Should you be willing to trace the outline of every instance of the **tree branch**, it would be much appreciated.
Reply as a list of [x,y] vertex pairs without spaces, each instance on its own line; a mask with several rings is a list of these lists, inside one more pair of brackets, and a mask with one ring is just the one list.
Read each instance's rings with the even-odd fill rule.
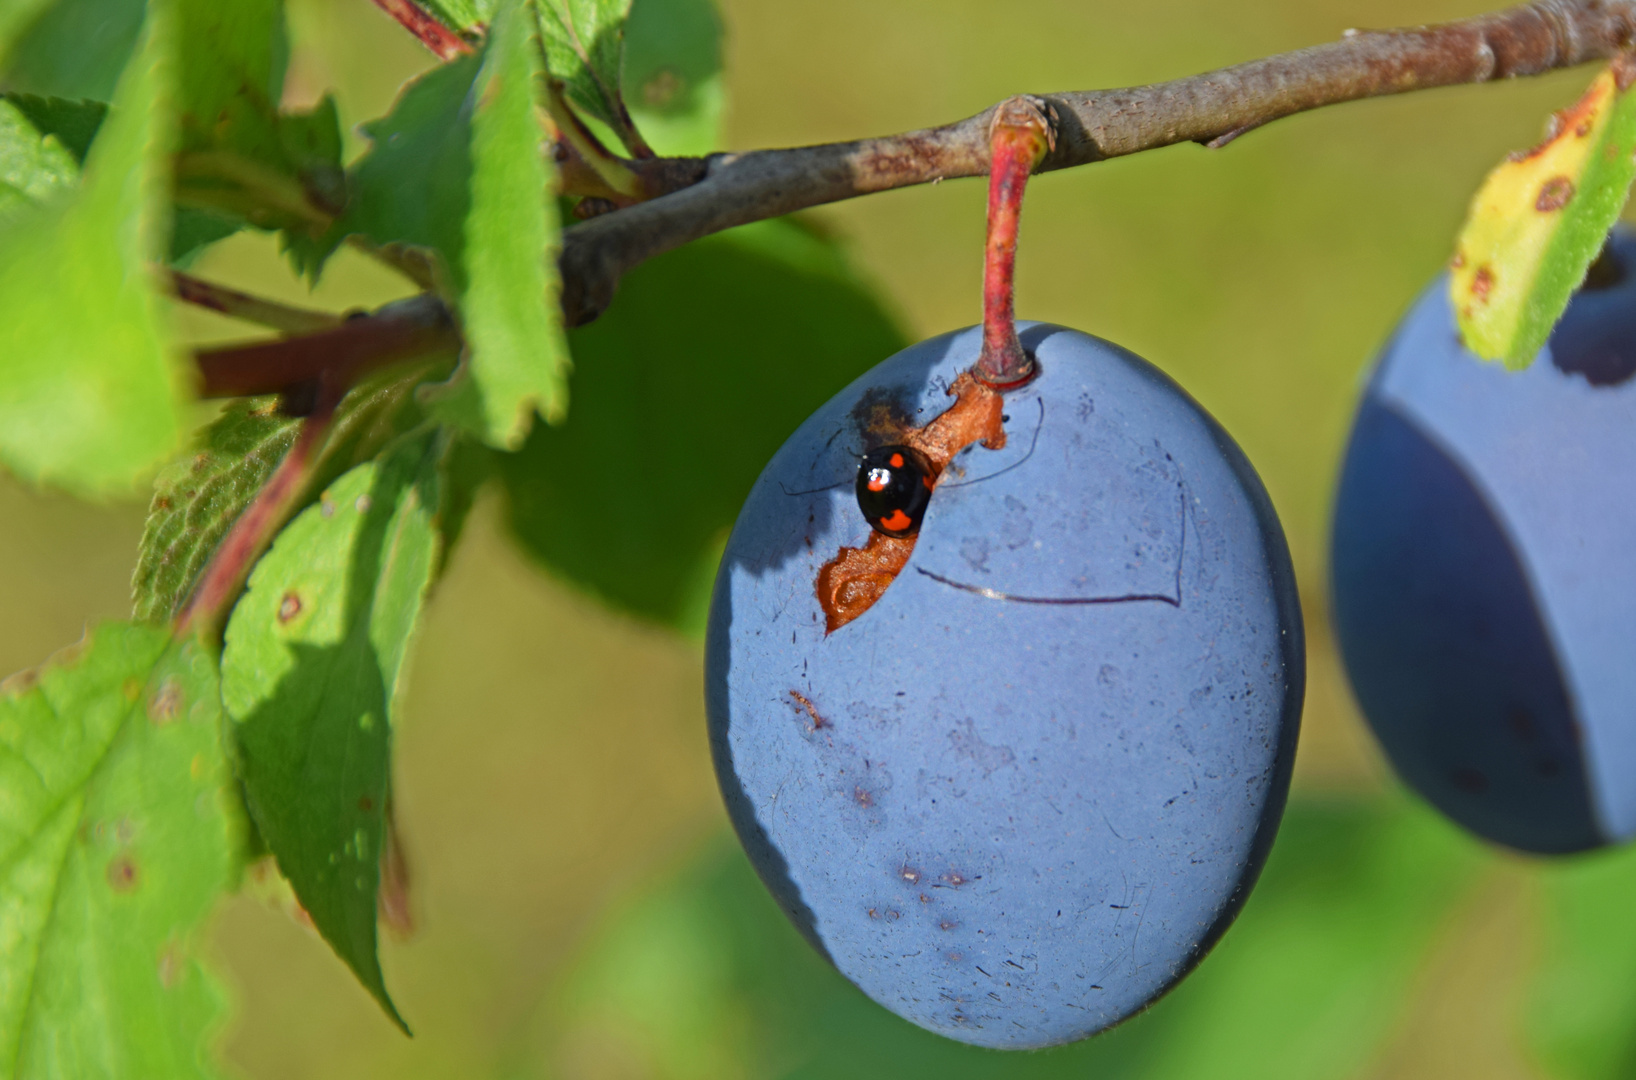
[[[1609,57],[1636,43],[1636,0],[1537,0],[1521,7],[1441,25],[1385,31],[1348,31],[1342,40],[1173,81],[1131,88],[1039,95],[1058,116],[1057,144],[1039,171],[1071,167],[1187,141],[1223,146],[1244,132],[1294,113],[1359,99],[1437,87],[1527,76]],[[994,107],[976,116],[943,127],[854,142],[711,156],[703,180],[669,194],[608,213],[566,230],[561,260],[564,316],[571,326],[592,320],[606,308],[622,275],[646,259],[723,229],[865,194],[949,178],[985,175],[990,167],[987,135]]]
[[388,304],[372,314],[352,318],[335,327],[306,335],[196,351],[195,361],[201,375],[200,396],[207,398],[246,396],[283,392],[321,378],[344,390],[369,373],[395,363],[441,355],[454,355],[461,347],[461,338],[449,309],[431,293]]
[[[1072,167],[1192,140],[1215,148],[1273,120],[1326,105],[1429,88],[1534,75],[1615,55],[1636,45],[1636,0],[1537,0],[1519,7],[1442,25],[1383,31],[1347,31],[1342,40],[1173,81],[1129,88],[1039,95],[1036,99],[1055,124],[1055,143],[1036,171]],[[717,231],[860,195],[990,171],[989,128],[997,107],[943,127],[853,142],[687,159],[654,159],[622,163],[640,175],[645,199],[566,229],[561,260],[563,313],[569,326],[589,322],[607,308],[621,275],[647,259]],[[198,353],[207,398],[279,392],[337,370],[346,386],[371,371],[402,360],[459,350],[461,342],[454,314],[429,293],[315,334]],[[413,4],[381,3],[395,14]],[[582,161],[574,166],[591,177],[595,171]]]

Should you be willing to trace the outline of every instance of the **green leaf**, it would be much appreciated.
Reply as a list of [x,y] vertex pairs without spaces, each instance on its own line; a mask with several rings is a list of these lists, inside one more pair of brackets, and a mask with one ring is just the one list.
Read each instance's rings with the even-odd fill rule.
[[245,225],[239,219],[215,212],[191,207],[175,207],[169,255],[170,264],[179,269],[186,269],[210,245],[240,231]]
[[743,227],[658,257],[627,274],[612,307],[596,322],[569,332],[575,363],[573,412],[561,426],[538,427],[520,453],[501,458],[512,527],[526,549],[556,571],[617,604],[699,635],[719,548],[760,469],[803,419],[860,373],[902,347],[905,341],[870,289],[851,273],[834,245],[796,223],[783,220]]
[[23,114],[41,135],[51,136],[72,155],[76,167],[82,165],[95,136],[107,114],[107,105],[99,101],[69,99],[20,93],[9,93],[0,96]]
[[347,186],[351,196],[347,209],[329,231],[313,244],[291,250],[299,270],[316,279],[328,257],[348,235],[358,234],[383,247],[399,246],[424,249],[440,256],[448,292],[458,292],[464,222],[470,206],[470,116],[466,104],[483,58],[471,54],[442,65],[407,83],[388,116],[361,126],[372,147],[349,171]]
[[0,221],[18,208],[35,207],[72,188],[79,178],[79,166],[73,154],[59,139],[41,132],[24,112],[9,100],[0,97]]
[[631,8],[631,0],[536,0],[547,68],[553,77],[563,83],[572,104],[618,131],[627,131],[633,126],[620,94],[624,25]]
[[200,432],[192,452],[173,463],[158,475],[133,577],[133,617],[140,622],[162,624],[172,619],[186,600],[217,546],[275,469],[293,442],[300,422],[276,412],[276,398],[234,401],[218,419]]
[[525,436],[536,412],[559,417],[565,406],[566,349],[560,327],[556,262],[559,232],[549,164],[541,150],[544,133],[532,97],[536,65],[520,0],[501,2],[485,53],[445,63],[409,85],[389,116],[365,127],[373,147],[352,171],[350,207],[316,251],[300,253],[304,269],[313,274],[343,237],[357,232],[381,247],[414,247],[434,253],[443,272],[442,286],[457,302],[469,351],[455,380],[436,397],[438,415],[497,447],[516,447]]
[[70,99],[111,100],[120,77],[139,40],[147,5],[145,0],[57,0],[53,4],[33,0],[12,0],[0,5],[0,84],[11,90]]
[[1577,104],[1553,117],[1551,137],[1526,154],[1515,154],[1493,171],[1475,196],[1457,246],[1448,289],[1465,345],[1479,355],[1518,370],[1532,363],[1601,248],[1627,198],[1636,170],[1636,58],[1621,54],[1594,82]]
[[234,723],[242,780],[253,820],[319,931],[395,1021],[404,1025],[385,988],[377,953],[376,914],[385,809],[390,792],[390,746],[408,645],[438,558],[441,465],[448,437],[436,431],[401,442],[377,461],[352,469],[288,526],[255,569],[228,625],[223,663],[223,701]]
[[626,24],[622,88],[633,120],[655,151],[662,156],[699,156],[718,150],[725,95],[722,72],[722,23],[712,0],[635,0]]
[[345,204],[344,177],[340,163],[341,138],[335,105],[328,97],[309,114],[281,115],[278,110],[288,53],[282,0],[239,0],[227,5],[214,0],[177,0],[183,47],[180,59],[180,134],[177,199],[185,205],[225,211],[261,228],[285,228],[300,234],[321,234]]
[[201,1054],[223,1017],[222,995],[198,959],[200,923],[236,876],[241,822],[230,812],[232,779],[220,742],[220,705],[214,659],[195,642],[175,643],[161,630],[109,623],[41,669],[0,683],[0,890],[0,1075],[10,1078],[115,1077],[187,1078],[212,1075]]
[[[192,451],[167,467],[157,478],[132,583],[134,617],[141,622],[164,623],[175,617],[219,544],[270,476],[294,440],[299,421],[278,413],[276,397],[236,401],[198,435]],[[413,391],[435,368],[426,364],[376,375],[349,393],[339,406],[331,432],[315,463],[308,489],[313,496],[341,473],[374,457],[386,445],[422,419]]]
[[463,233],[461,315],[467,349],[462,368],[435,412],[492,446],[516,450],[527,435],[536,413],[556,421],[565,412],[568,352],[561,325],[556,258],[560,234],[556,202],[551,196],[549,167],[540,147],[544,136],[532,95],[538,71],[523,7],[518,0],[501,0],[475,91],[478,106],[472,122],[470,200]]
[[1397,797],[1362,802],[1293,802],[1264,875],[1237,923],[1195,972],[1146,1012],[1089,1041],[1029,1054],[1002,1054],[957,1043],[913,1026],[869,1001],[812,951],[791,927],[730,839],[713,844],[682,872],[615,913],[551,994],[538,1027],[545,1045],[529,1049],[534,1060],[570,1060],[587,1075],[609,1070],[676,1080],[707,1077],[777,1075],[785,1080],[887,1076],[907,1080],[1033,1080],[1117,1077],[1121,1080],[1281,1080],[1342,1080],[1359,1075],[1400,1019],[1428,949],[1490,856],[1428,810]]
[[31,482],[53,484],[81,494],[98,495],[124,491],[163,460],[181,442],[185,385],[162,321],[163,307],[152,279],[151,261],[163,250],[167,210],[169,119],[169,25],[156,14],[118,89],[115,108],[88,155],[82,184],[72,194],[32,209],[15,209],[0,227],[0,322],[8,327],[6,363],[0,366],[0,462]]
[[1636,1056],[1632,1041],[1631,1017],[1636,1015],[1636,920],[1630,919],[1630,897],[1636,894],[1636,849],[1625,847],[1541,866],[1545,934],[1540,949],[1541,960],[1527,1005],[1525,1032],[1536,1055],[1556,1080],[1613,1080],[1631,1075]]
[[423,0],[418,5],[446,26],[462,34],[470,34],[483,30],[492,19],[499,0]]

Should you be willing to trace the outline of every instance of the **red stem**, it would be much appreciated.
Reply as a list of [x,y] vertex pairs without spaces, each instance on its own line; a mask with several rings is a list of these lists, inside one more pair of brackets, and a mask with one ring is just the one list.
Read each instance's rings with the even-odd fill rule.
[[372,315],[351,319],[333,328],[306,335],[198,351],[194,356],[202,378],[200,395],[207,398],[250,396],[281,392],[325,375],[341,387],[349,387],[365,374],[400,362],[459,351],[462,340],[447,308],[434,296],[428,294],[387,305]]
[[318,454],[333,423],[344,385],[327,378],[321,380],[317,403],[311,413],[304,418],[294,443],[249,506],[244,510],[213,555],[188,600],[174,620],[177,638],[208,629],[218,635],[228,612],[255,563],[287,519],[311,475]]
[[991,159],[983,308],[983,347],[972,373],[981,381],[999,390],[1026,383],[1034,374],[1034,362],[1022,347],[1016,332],[1014,306],[1014,269],[1020,214],[1028,177],[1054,144],[1054,133],[1043,102],[1020,96],[1000,104],[990,128]]
[[440,59],[445,61],[472,52],[472,45],[454,31],[439,21],[414,0],[374,0],[377,6],[402,25]]

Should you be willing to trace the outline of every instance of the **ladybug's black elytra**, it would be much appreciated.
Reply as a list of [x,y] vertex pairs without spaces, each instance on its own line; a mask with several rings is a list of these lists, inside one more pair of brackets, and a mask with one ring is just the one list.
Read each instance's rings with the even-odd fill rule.
[[861,459],[855,485],[857,501],[864,516],[874,529],[888,536],[899,538],[910,536],[917,531],[925,512],[934,483],[933,467],[924,454],[906,445],[887,445],[868,452]]

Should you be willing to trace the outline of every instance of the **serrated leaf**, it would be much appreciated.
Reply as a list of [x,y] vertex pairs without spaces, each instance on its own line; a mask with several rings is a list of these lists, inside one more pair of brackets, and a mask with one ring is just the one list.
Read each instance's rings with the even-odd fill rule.
[[349,171],[347,181],[350,198],[347,209],[325,235],[307,243],[292,244],[289,252],[299,271],[316,281],[329,257],[348,235],[362,235],[380,247],[400,246],[427,250],[439,256],[449,291],[456,291],[463,223],[470,205],[470,115],[466,108],[473,81],[481,66],[481,57],[473,55],[450,60],[406,84],[388,116],[361,126],[372,146]]
[[622,87],[631,116],[649,144],[661,156],[699,156],[718,150],[725,95],[722,73],[722,23],[713,0],[635,0],[626,23]]
[[536,413],[554,421],[565,412],[568,353],[561,324],[556,261],[560,233],[556,202],[551,196],[549,168],[541,147],[544,135],[532,95],[538,69],[523,6],[518,0],[501,0],[475,90],[478,105],[472,121],[470,197],[462,241],[463,286],[460,307],[467,349],[460,373],[434,411],[492,446],[515,450],[527,435]]
[[133,617],[140,622],[160,625],[172,619],[190,594],[211,555],[293,444],[299,421],[277,413],[275,398],[234,401],[219,418],[200,432],[193,452],[168,466],[157,479],[133,577]]
[[8,93],[0,96],[22,113],[41,135],[51,136],[71,154],[76,166],[82,165],[94,138],[107,114],[108,106],[99,101],[81,99],[77,100],[21,93]]
[[361,234],[378,246],[420,248],[434,253],[443,272],[443,288],[457,300],[468,349],[458,377],[436,397],[438,415],[495,446],[514,447],[522,441],[535,414],[560,415],[564,407],[567,352],[561,331],[555,254],[560,240],[555,201],[550,198],[551,167],[542,151],[544,133],[532,99],[536,61],[521,0],[506,0],[499,7],[485,52],[443,64],[409,85],[389,116],[364,128],[373,145],[350,175],[351,204],[317,251],[306,253],[305,269],[312,274],[346,234]]
[[109,623],[41,669],[0,683],[0,952],[0,1075],[17,1080],[74,1077],[202,1077],[212,1075],[201,1054],[224,1013],[221,993],[198,959],[200,923],[236,875],[240,821],[229,811],[231,776],[220,742],[220,708],[215,661],[197,642],[173,643],[165,631]]
[[599,320],[568,334],[575,359],[574,408],[563,425],[536,428],[521,452],[500,459],[513,530],[527,550],[557,572],[628,609],[702,635],[703,613],[721,544],[762,466],[807,415],[859,374],[902,347],[905,341],[870,289],[852,273],[834,245],[796,223],[783,220],[743,227],[658,257],[628,273],[612,306]]
[[170,138],[169,52],[170,28],[158,8],[120,85],[115,108],[88,155],[83,182],[70,194],[33,209],[17,208],[0,227],[0,325],[6,326],[5,364],[0,366],[0,462],[27,480],[93,496],[123,491],[167,457],[182,438],[185,389],[150,269],[167,232],[168,147]]
[[390,747],[407,651],[438,556],[441,465],[449,437],[437,431],[401,442],[379,460],[350,470],[285,529],[255,569],[228,625],[223,663],[223,701],[234,727],[244,788],[252,818],[317,928],[397,1024],[404,1025],[384,985],[377,952],[376,910],[386,802],[390,792]]
[[181,120],[177,199],[184,204],[232,213],[261,228],[288,228],[299,234],[322,232],[345,203],[344,175],[340,163],[341,138],[334,102],[327,98],[308,114],[281,115],[278,110],[288,53],[282,0],[239,0],[227,5],[214,0],[177,0],[181,38],[179,102]]
[[59,140],[41,132],[13,102],[0,97],[0,220],[21,207],[35,207],[72,188],[79,178],[79,165],[74,156]]
[[[157,478],[132,583],[134,619],[161,624],[173,618],[188,598],[219,543],[266,482],[294,440],[299,421],[280,414],[274,398],[237,400],[199,434],[191,452],[166,468]],[[422,416],[414,401],[414,390],[435,368],[427,364],[378,375],[351,391],[339,405],[328,439],[316,458],[308,487],[311,497],[345,471],[374,457],[388,442],[409,430]]]
[[552,76],[563,83],[571,103],[620,132],[633,127],[620,93],[624,26],[631,7],[631,0],[537,0],[539,26],[546,56],[546,65]]
[[59,0],[43,3],[33,0],[13,0],[0,5],[0,82],[10,90],[70,99],[111,100],[119,79],[140,38],[147,0]]
[[1456,247],[1449,287],[1462,338],[1474,353],[1517,370],[1528,366],[1543,346],[1618,217],[1636,174],[1636,95],[1630,92],[1636,77],[1636,58],[1623,54],[1597,77],[1578,103],[1553,117],[1551,137],[1527,153],[1515,154],[1491,173],[1474,199]]

